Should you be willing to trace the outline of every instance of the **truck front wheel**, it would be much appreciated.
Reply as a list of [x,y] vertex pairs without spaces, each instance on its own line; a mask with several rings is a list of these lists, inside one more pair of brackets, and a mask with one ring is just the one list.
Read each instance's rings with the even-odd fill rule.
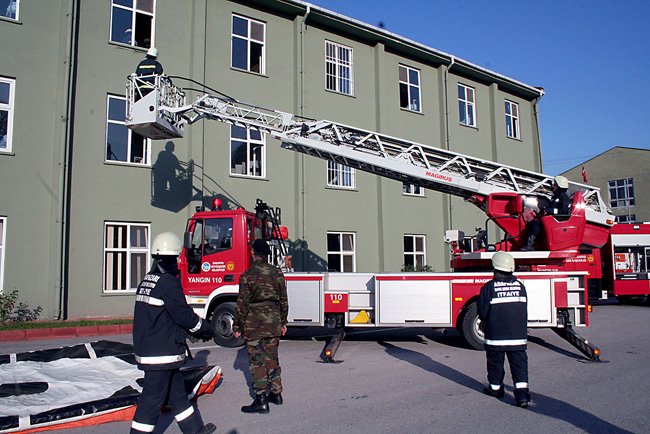
[[478,315],[476,301],[467,307],[462,315],[460,330],[468,344],[473,348],[479,350],[484,350],[484,335],[479,326],[480,322]]
[[212,315],[211,322],[215,333],[215,337],[214,339],[217,344],[224,347],[235,347],[243,345],[244,341],[242,337],[236,338],[233,334],[234,315],[236,306],[236,303],[230,302],[219,304]]

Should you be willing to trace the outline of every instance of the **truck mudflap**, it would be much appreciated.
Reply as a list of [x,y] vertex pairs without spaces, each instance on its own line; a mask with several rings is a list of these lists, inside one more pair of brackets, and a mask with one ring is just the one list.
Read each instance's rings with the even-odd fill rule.
[[600,357],[600,349],[594,345],[585,338],[576,333],[572,326],[569,315],[565,310],[560,313],[564,319],[564,328],[560,328],[556,327],[552,328],[554,332],[571,344],[583,354],[592,362],[601,362]]
[[327,328],[335,328],[335,334],[329,339],[320,356],[323,362],[328,363],[342,363],[342,360],[335,360],[334,357],[341,343],[345,337],[346,333],[343,323],[343,318],[341,314],[334,315],[329,315],[327,322]]

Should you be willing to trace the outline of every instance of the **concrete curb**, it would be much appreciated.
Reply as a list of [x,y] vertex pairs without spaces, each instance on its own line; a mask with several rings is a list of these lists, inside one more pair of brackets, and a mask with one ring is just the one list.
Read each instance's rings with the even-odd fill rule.
[[6,330],[0,332],[0,342],[18,341],[27,340],[42,340],[81,337],[109,335],[127,334],[132,333],[133,324],[116,324],[112,325],[87,326],[75,327],[67,327],[40,329]]

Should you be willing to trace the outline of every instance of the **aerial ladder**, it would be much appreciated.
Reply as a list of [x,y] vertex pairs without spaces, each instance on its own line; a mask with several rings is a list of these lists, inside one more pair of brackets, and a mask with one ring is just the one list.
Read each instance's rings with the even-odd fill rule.
[[[187,103],[185,93],[166,76],[139,77],[133,74],[127,80],[127,110],[126,125],[135,132],[152,139],[170,139],[183,137],[183,127],[203,119],[210,119],[259,130],[281,141],[282,147],[402,182],[461,197],[480,208],[506,234],[502,241],[475,252],[455,257],[451,264],[455,268],[470,267],[488,261],[496,250],[511,251],[520,265],[559,261],[578,254],[580,247],[598,248],[606,243],[614,218],[601,197],[599,188],[573,182],[569,183],[569,194],[573,195],[571,214],[565,221],[558,221],[552,216],[541,217],[546,235],[539,253],[518,251],[525,243],[524,227],[538,207],[538,202],[552,197],[553,177],[542,174],[359,128],[332,121],[306,119],[284,112],[245,103],[226,96],[202,94],[192,103]],[[152,78],[155,82],[154,89],[146,94],[142,92],[144,81],[149,85]]]

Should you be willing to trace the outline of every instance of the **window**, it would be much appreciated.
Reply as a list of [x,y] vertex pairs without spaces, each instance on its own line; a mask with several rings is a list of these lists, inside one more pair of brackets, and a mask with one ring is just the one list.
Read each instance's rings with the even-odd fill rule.
[[110,41],[119,43],[146,48],[150,48],[154,42],[154,20],[155,0],[113,0],[111,12],[111,30]]
[[347,272],[356,272],[355,245],[355,233],[337,232],[327,232],[327,239],[328,271]]
[[635,205],[633,178],[627,178],[625,179],[617,180],[608,182],[611,208],[617,208],[630,207]]
[[14,20],[19,20],[19,0],[0,0],[0,13],[3,17],[8,18]]
[[404,266],[408,268],[412,268],[415,270],[422,270],[426,265],[426,239],[425,235],[404,235]]
[[399,81],[400,103],[400,107],[406,109],[421,112],[420,97],[420,71],[403,65],[399,65]]
[[475,112],[475,92],[474,88],[459,84],[458,87],[459,113],[460,124],[476,127]]
[[518,139],[520,138],[519,123],[518,108],[518,104],[507,100],[505,100],[506,131],[507,137]]
[[626,215],[615,216],[616,223],[624,224],[635,223],[636,223],[636,218],[635,214],[630,214]]
[[147,271],[147,266],[150,262],[149,245],[150,224],[120,223],[106,222],[104,230],[104,284],[103,289],[104,293],[134,292]]
[[3,285],[4,265],[5,249],[6,227],[6,217],[0,217],[0,293],[3,293]]
[[328,41],[325,41],[326,77],[326,89],[329,90],[349,95],[353,95],[354,90],[353,81],[353,55],[352,48]]
[[418,196],[424,196],[424,188],[423,188],[418,185],[413,184],[403,183],[403,194],[405,195]]
[[242,17],[237,15],[232,15],[232,67],[261,74],[265,74],[265,23]]
[[14,80],[0,78],[0,152],[11,152],[12,146],[13,114],[14,112]]
[[126,102],[125,97],[108,96],[107,107],[107,117],[106,138],[105,161],[131,163],[141,165],[150,165],[150,145],[151,141],[127,128],[125,124]]
[[328,161],[327,174],[327,185],[331,187],[336,187],[353,189],[356,188],[356,170],[348,166],[336,162]]
[[264,137],[260,131],[239,126],[231,125],[231,156],[230,154],[231,164],[230,173],[233,175],[240,175],[254,177],[265,177],[265,148]]

